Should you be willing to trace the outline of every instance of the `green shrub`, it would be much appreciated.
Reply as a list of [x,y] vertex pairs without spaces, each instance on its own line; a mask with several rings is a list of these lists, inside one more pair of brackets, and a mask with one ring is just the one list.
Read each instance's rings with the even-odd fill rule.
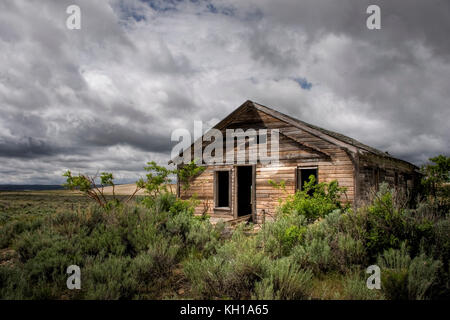
[[408,300],[408,269],[382,269],[382,273],[381,277],[382,287],[384,293],[388,299],[393,300]]
[[15,247],[19,256],[19,260],[12,267],[16,275],[20,273],[20,277],[11,279],[15,284],[10,282],[7,287],[16,292],[3,292],[4,296],[15,295],[19,298],[26,299],[56,299],[61,297],[66,287],[66,268],[73,264],[82,265],[83,260],[82,256],[79,252],[75,242],[60,236],[44,228],[38,232],[32,233],[27,232],[21,235],[17,240]]
[[311,176],[311,180],[307,183],[302,191],[298,190],[294,195],[289,195],[285,201],[280,205],[279,212],[282,214],[296,214],[305,216],[309,221],[313,221],[320,217],[324,217],[336,209],[340,209],[343,207],[340,201],[345,192],[346,189],[339,186],[337,181],[333,181],[329,183],[321,183],[315,184],[315,178]]
[[159,276],[161,277],[167,275],[173,267],[173,266],[179,262],[178,258],[180,246],[180,240],[177,238],[165,238],[161,236],[159,240],[154,242],[150,243],[148,247],[147,254],[152,261],[153,261],[153,265],[155,276]]
[[[176,195],[172,194],[173,193],[165,192],[167,193],[162,193],[162,194],[155,198],[147,197],[147,199],[153,199],[155,200],[152,207],[151,205],[150,207],[156,214],[162,212],[168,212],[170,211],[172,206],[179,204],[182,200],[177,200]],[[182,210],[178,210],[180,211],[176,211],[176,213],[182,212]]]
[[296,245],[298,243],[302,241],[303,236],[306,231],[306,227],[299,227],[295,225],[293,225],[287,228],[282,236],[281,243],[288,249],[285,251],[289,252],[289,249]]
[[127,249],[126,252],[132,256],[134,256],[148,249],[149,244],[158,241],[161,237],[165,235],[161,222],[165,221],[168,217],[168,213],[159,213],[147,212],[144,210],[139,210],[132,215],[127,217],[124,217],[119,221],[122,229],[122,238],[126,244]]
[[438,273],[442,267],[442,262],[428,257],[423,253],[413,259],[410,258],[405,243],[402,243],[401,248],[397,250],[391,249],[385,251],[383,255],[379,257],[378,264],[381,268],[382,287],[385,294],[389,299],[398,300],[404,300],[408,299],[417,300],[422,300],[430,297],[428,294],[431,287],[436,281],[438,277]]
[[[183,200],[177,199],[173,194],[163,193],[161,195],[145,205],[152,211],[152,216],[145,215],[130,232],[133,238],[132,241],[134,243],[140,239],[143,239],[137,247],[142,250],[142,245],[150,241],[149,237],[154,237],[154,233],[161,233],[168,237],[179,237],[181,241],[182,250],[188,253],[192,250],[200,252],[205,256],[213,252],[216,246],[224,228],[223,224],[211,225],[209,221],[198,217],[194,216],[194,202],[190,200]],[[137,227],[139,231],[132,231]]]
[[433,227],[432,235],[431,239],[432,239],[434,245],[431,250],[434,257],[438,258],[444,262],[444,269],[448,269],[449,265],[448,263],[450,258],[450,218],[446,217],[445,219],[437,221]]
[[80,244],[82,248],[84,254],[89,255],[102,257],[106,257],[110,255],[115,255],[120,256],[124,254],[126,250],[126,246],[123,242],[122,234],[120,228],[100,224],[92,232],[92,233],[81,238],[80,239]]
[[371,257],[375,256],[379,253],[389,248],[399,248],[401,242],[404,238],[404,232],[406,225],[406,221],[401,213],[394,205],[392,190],[391,191],[386,183],[381,183],[380,189],[375,198],[372,205],[367,208],[368,212],[367,249]]
[[82,257],[71,245],[71,243],[66,240],[61,240],[54,243],[50,246],[41,250],[33,257],[27,260],[23,265],[23,269],[32,284],[35,280],[44,280],[50,282],[58,282],[61,288],[65,288],[66,268],[71,264],[80,265],[82,261]]
[[306,242],[310,242],[314,239],[318,239],[325,240],[329,242],[336,237],[339,231],[339,223],[342,214],[340,210],[335,210],[323,219],[319,219],[313,223],[308,225],[308,227],[304,237]]
[[193,293],[198,297],[207,299],[216,298],[247,299],[251,297],[256,282],[261,280],[266,272],[268,259],[265,255],[263,251],[257,248],[255,240],[245,236],[242,231],[237,230],[233,235],[232,239],[218,248],[216,254],[204,259],[191,259],[186,262],[184,266],[184,272],[186,276],[190,281]]
[[354,211],[350,209],[344,213],[340,215],[338,222],[338,226],[335,228],[342,232],[351,236],[354,240],[359,240],[364,243],[364,247],[366,247],[366,240],[368,237],[368,212],[364,208]]
[[14,238],[27,231],[32,231],[36,230],[40,228],[42,224],[42,218],[34,217],[27,218],[15,221],[7,222],[4,226],[0,227],[0,248],[6,248],[10,246],[13,242]]
[[345,272],[350,269],[354,265],[366,265],[367,261],[365,248],[361,240],[356,240],[349,235],[344,233],[339,233],[333,243],[332,248],[333,263],[340,271]]
[[408,299],[407,284],[408,286],[408,270],[411,260],[405,243],[402,243],[400,249],[391,249],[384,251],[383,255],[378,258],[377,263],[381,270],[381,274],[382,288],[384,293],[388,299],[397,300],[404,300]]
[[344,297],[348,300],[376,300],[383,299],[383,295],[380,292],[380,290],[367,288],[366,279],[365,277],[362,277],[357,273],[347,275],[344,281],[344,287],[343,291]]
[[19,268],[13,268],[9,266],[4,265],[0,265],[0,298],[3,299],[13,300],[14,299],[24,299],[29,297],[25,296],[25,292],[28,286],[26,279]]
[[423,197],[427,199],[430,203],[436,204],[440,212],[447,214],[450,208],[450,156],[440,155],[429,159],[431,163],[421,166],[422,177]]
[[396,190],[390,189],[387,183],[382,183],[372,205],[367,208],[367,224],[366,241],[368,253],[371,258],[375,257],[380,253],[390,248],[399,248],[402,241],[407,240],[410,251],[413,256],[420,253],[422,243],[432,244],[434,218],[432,215],[422,213],[427,210],[423,205],[416,210],[408,210],[399,206],[396,202]]
[[64,238],[60,236],[47,230],[38,230],[34,232],[26,232],[20,235],[12,246],[17,251],[19,258],[21,262],[25,262],[34,257],[42,250],[48,247],[50,247],[55,243],[63,239]]
[[183,271],[190,283],[192,292],[196,298],[207,299],[220,298],[227,297],[228,293],[226,288],[230,286],[229,282],[234,280],[229,280],[230,268],[226,268],[225,262],[222,257],[212,256],[202,260],[194,259],[187,260],[183,266]]
[[131,261],[130,268],[130,274],[135,280],[137,285],[135,298],[138,297],[156,299],[161,298],[161,293],[172,285],[172,273],[178,261],[176,257],[178,253],[179,247],[178,245],[171,245],[165,241],[166,244],[160,244],[156,243],[149,248],[147,252],[139,254]]
[[298,264],[302,268],[307,268],[312,270],[316,274],[318,274],[327,271],[330,267],[331,257],[332,259],[331,249],[326,240],[317,238],[316,238],[309,242],[303,245],[296,246],[292,251],[292,255],[294,262]]
[[166,223],[166,229],[169,234],[173,236],[180,236],[183,244],[186,250],[194,249],[198,252],[202,252],[202,255],[206,256],[214,251],[216,246],[218,243],[224,228],[224,224],[218,224],[214,226],[207,220],[202,219],[193,215],[193,210],[190,204],[188,208],[184,207],[180,208],[177,200],[175,207],[171,207],[171,211],[180,210],[177,214],[172,214]]
[[[132,259],[130,267],[132,273],[136,279],[139,286],[146,287],[151,286],[155,281],[159,279],[160,273],[161,271],[159,267],[155,267],[155,261],[152,256],[146,253],[142,253]],[[166,273],[171,270],[164,270],[163,274]]]
[[274,261],[268,265],[265,277],[260,281],[256,283],[253,296],[254,299],[260,299],[271,300],[275,299],[288,300],[298,300],[308,298],[310,294],[312,278],[312,272],[308,270],[302,270],[289,258],[283,258]]
[[112,256],[104,260],[94,258],[87,262],[82,274],[82,291],[86,299],[105,299],[109,300],[126,299],[131,299],[138,290],[139,285],[130,267],[131,262],[131,258],[127,257],[116,257]]
[[377,263],[381,268],[392,269],[408,269],[411,262],[411,259],[408,252],[408,249],[405,242],[403,242],[400,247],[400,249],[394,249],[392,248],[384,251],[383,255],[378,258]]
[[201,253],[202,256],[205,257],[215,252],[216,248],[220,244],[220,239],[224,230],[225,226],[223,223],[219,223],[214,226],[208,221],[203,221],[198,219],[194,219],[190,229],[186,237],[186,244],[191,246],[195,249],[197,253]]
[[275,221],[266,223],[258,236],[260,241],[261,241],[266,252],[273,258],[275,258],[289,255],[293,247],[302,242],[307,229],[305,225],[306,221],[305,217],[293,215],[281,215],[276,217]]
[[409,268],[408,275],[408,290],[409,298],[417,300],[423,300],[430,297],[428,294],[431,287],[436,281],[439,275],[438,272],[441,270],[442,264],[440,261],[431,259],[424,254],[420,254],[420,255],[414,258],[411,263]]

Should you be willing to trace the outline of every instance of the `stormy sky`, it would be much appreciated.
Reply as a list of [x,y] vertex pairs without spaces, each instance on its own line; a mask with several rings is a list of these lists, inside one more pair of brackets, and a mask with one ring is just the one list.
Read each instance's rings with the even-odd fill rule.
[[[62,182],[61,173],[67,169],[77,172],[113,171],[121,182],[132,181],[142,174],[145,162],[152,160],[167,164],[174,142],[170,142],[171,132],[178,128],[192,129],[194,119],[213,125],[246,100],[250,99],[313,124],[345,134],[362,142],[419,165],[435,154],[450,154],[450,1],[446,0],[352,0],[222,0],[160,1],[116,0],[104,1],[19,0],[0,2],[0,183],[50,184]],[[367,8],[371,3],[381,7],[381,30],[367,30]],[[81,9],[81,30],[68,30],[66,7],[76,3]]]

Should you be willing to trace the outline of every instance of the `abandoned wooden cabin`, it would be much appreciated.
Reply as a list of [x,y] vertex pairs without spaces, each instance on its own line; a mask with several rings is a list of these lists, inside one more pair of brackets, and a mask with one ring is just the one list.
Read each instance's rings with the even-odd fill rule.
[[[195,213],[207,213],[213,217],[234,218],[247,217],[258,223],[274,215],[280,199],[285,197],[286,193],[274,187],[269,183],[269,179],[279,183],[284,179],[288,195],[303,187],[304,183],[313,174],[318,182],[338,181],[339,185],[347,188],[345,200],[357,207],[366,201],[370,190],[377,189],[379,184],[385,181],[409,194],[415,189],[418,179],[417,167],[410,163],[393,157],[389,154],[370,147],[344,135],[314,126],[286,115],[267,107],[251,101],[247,101],[212,128],[225,133],[227,129],[265,129],[269,130],[278,129],[279,143],[279,161],[276,167],[259,162],[252,164],[221,163],[209,164],[201,163],[206,166],[205,171],[193,179],[188,190],[183,191],[179,182],[177,186],[177,195],[185,199],[195,194],[200,201]],[[253,151],[246,142],[246,156]],[[176,159],[180,160],[181,155],[169,161],[174,164]],[[208,144],[202,139],[202,149]],[[239,147],[233,145],[234,149]]]

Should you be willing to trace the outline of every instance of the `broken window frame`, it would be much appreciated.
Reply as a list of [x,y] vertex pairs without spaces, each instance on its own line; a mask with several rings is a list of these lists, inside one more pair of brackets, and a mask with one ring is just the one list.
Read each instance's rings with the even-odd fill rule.
[[[232,191],[232,174],[231,169],[217,169],[215,170],[214,171],[214,179],[213,183],[214,191],[213,189],[214,195],[214,210],[216,210],[231,211]],[[218,206],[219,202],[219,172],[227,172],[229,181],[228,184],[228,206],[222,206],[220,207]]]
[[308,167],[297,166],[295,170],[295,188],[296,192],[298,190],[302,191],[303,190],[303,186],[301,184],[301,170],[316,170],[316,184],[318,183],[319,171],[319,167],[317,166],[306,166]]

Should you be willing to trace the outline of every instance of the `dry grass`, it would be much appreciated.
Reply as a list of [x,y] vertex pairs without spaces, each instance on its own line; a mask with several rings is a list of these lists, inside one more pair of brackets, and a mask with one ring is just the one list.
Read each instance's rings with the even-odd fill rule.
[[313,282],[311,295],[311,299],[330,300],[340,300],[345,299],[344,288],[344,280],[342,276],[338,274],[330,274],[325,277],[317,277],[313,278]]

